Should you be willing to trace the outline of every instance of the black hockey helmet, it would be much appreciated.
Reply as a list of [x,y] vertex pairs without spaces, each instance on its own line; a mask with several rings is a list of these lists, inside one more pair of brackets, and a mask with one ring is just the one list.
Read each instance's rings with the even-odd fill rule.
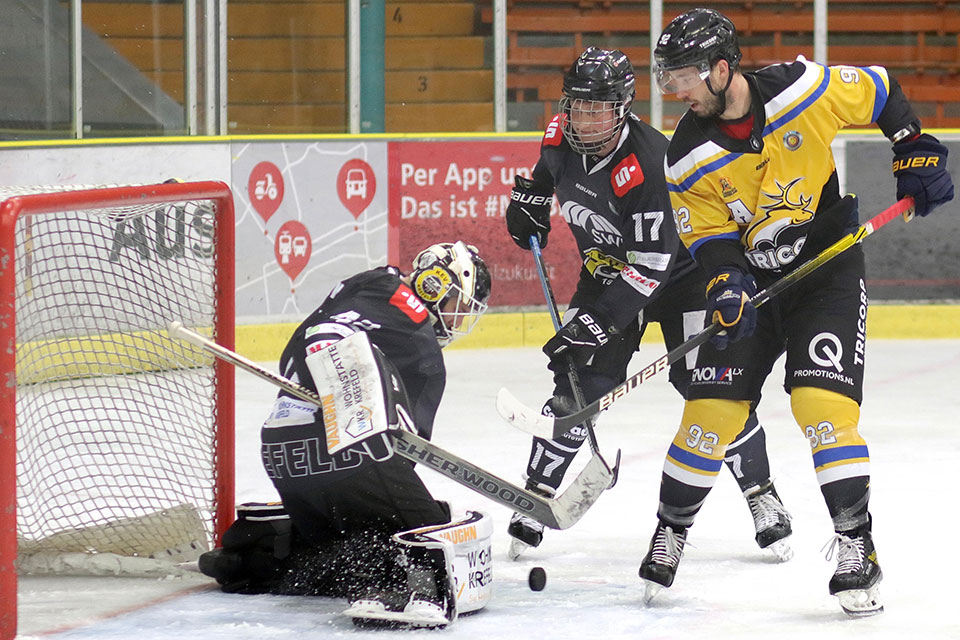
[[[595,154],[620,133],[635,95],[635,76],[633,68],[627,56],[621,51],[588,47],[574,62],[563,78],[563,95],[558,110],[564,115],[563,134],[572,148],[580,154]],[[576,126],[587,116],[596,117],[603,112],[608,116],[601,118],[589,132],[579,130]]]
[[456,338],[470,333],[482,314],[486,311],[491,288],[491,276],[476,247],[458,241],[454,243],[438,243],[430,246],[419,253],[413,261],[413,270],[410,276],[411,284],[415,293],[424,303],[431,317],[436,335],[441,346],[445,346]]
[[[706,78],[714,64],[721,59],[726,60],[732,69],[736,69],[742,57],[735,27],[728,17],[712,9],[694,8],[678,16],[665,27],[659,38],[654,51],[654,70],[660,92],[667,94],[690,88]],[[694,66],[699,77],[691,76],[685,80],[669,71]]]

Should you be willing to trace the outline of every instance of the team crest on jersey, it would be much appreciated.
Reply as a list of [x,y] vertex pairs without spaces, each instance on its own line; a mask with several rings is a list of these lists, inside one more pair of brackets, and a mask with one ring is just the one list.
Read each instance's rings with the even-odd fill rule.
[[722,195],[725,199],[731,197],[737,193],[737,188],[733,186],[729,179],[725,177],[721,177],[719,180],[722,191]]
[[779,194],[761,193],[772,201],[759,207],[766,214],[753,221],[748,239],[751,249],[745,253],[747,258],[754,266],[763,269],[778,269],[793,262],[802,249],[808,230],[807,226],[815,214],[810,208],[813,198],[800,193],[794,200],[790,191],[803,177],[799,177],[784,185],[776,181]]
[[803,136],[797,131],[792,130],[785,133],[783,139],[783,143],[788,150],[795,151],[803,144]]
[[561,206],[561,215],[568,224],[581,228],[588,233],[594,242],[619,247],[622,243],[622,236],[618,228],[611,222],[599,214],[584,206],[572,201],[566,201]]
[[644,175],[637,158],[635,154],[631,153],[613,168],[611,175],[611,184],[615,194],[618,197],[622,197],[633,188],[640,185],[644,182]]
[[542,146],[556,146],[560,144],[563,138],[562,130],[563,118],[564,118],[563,114],[556,114],[548,124],[545,131],[542,142]]
[[791,201],[790,190],[803,178],[799,176],[784,186],[778,180],[774,180],[780,192],[776,194],[762,193],[764,197],[768,198],[773,202],[759,206],[763,211],[773,214],[786,211],[791,213],[791,224],[798,224],[808,221],[815,215],[809,208],[814,198],[800,193],[796,201]]
[[593,247],[584,252],[584,265],[588,272],[596,279],[606,282],[616,279],[627,264],[620,260],[607,254],[595,247]]

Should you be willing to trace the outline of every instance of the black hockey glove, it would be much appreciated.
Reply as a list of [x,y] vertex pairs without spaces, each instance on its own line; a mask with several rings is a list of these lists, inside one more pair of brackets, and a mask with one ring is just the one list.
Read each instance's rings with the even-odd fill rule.
[[585,365],[598,348],[608,343],[618,331],[604,314],[585,306],[578,309],[576,316],[560,328],[555,335],[543,346],[543,351],[550,359],[550,369],[557,372],[559,364],[564,362],[571,363],[579,367]]
[[919,216],[925,216],[935,208],[953,199],[954,191],[952,180],[947,168],[948,149],[934,137],[928,134],[922,134],[908,141],[897,142],[893,146],[894,158],[892,168],[897,181],[897,200],[911,195],[915,201],[915,213]]
[[516,244],[523,249],[530,249],[529,240],[530,236],[536,236],[541,248],[546,247],[548,234],[551,228],[550,221],[550,210],[553,193],[551,189],[547,188],[517,174],[515,178],[515,186],[511,191],[511,200],[506,211],[507,229]]
[[736,267],[722,267],[715,271],[707,287],[706,320],[708,324],[717,321],[725,330],[710,338],[717,350],[725,350],[729,342],[734,342],[753,334],[757,319],[757,310],[749,300],[757,291],[756,282],[752,275],[746,274]]

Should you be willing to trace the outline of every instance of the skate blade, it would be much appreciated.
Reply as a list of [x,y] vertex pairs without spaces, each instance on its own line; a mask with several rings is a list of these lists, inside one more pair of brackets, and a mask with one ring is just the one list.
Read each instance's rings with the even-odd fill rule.
[[644,579],[644,587],[643,602],[645,605],[649,605],[657,594],[663,589],[663,585]]
[[784,540],[779,540],[769,545],[766,549],[770,551],[780,563],[786,562],[793,558],[794,554],[794,551],[790,545]]
[[511,561],[515,561],[531,546],[515,538],[511,538],[511,542],[507,553],[508,557]]
[[882,613],[884,609],[879,597],[878,588],[875,586],[869,589],[863,590],[854,589],[840,592],[836,594],[841,607],[846,614],[852,617],[866,617],[876,615]]
[[388,611],[381,609],[374,609],[354,605],[341,613],[347,617],[351,617],[356,627],[367,628],[420,629],[441,628],[446,626],[451,622],[441,614],[435,614],[426,612]]

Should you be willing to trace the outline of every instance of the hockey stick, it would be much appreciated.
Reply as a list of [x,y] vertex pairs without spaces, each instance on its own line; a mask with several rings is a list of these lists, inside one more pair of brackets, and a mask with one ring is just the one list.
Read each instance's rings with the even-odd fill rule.
[[[703,330],[635,374],[619,385],[576,413],[566,416],[550,418],[521,403],[508,389],[501,388],[497,397],[497,409],[502,418],[516,428],[541,438],[556,438],[607,408],[653,376],[665,370],[674,362],[705,343],[722,329],[715,321]],[[875,216],[793,271],[789,273],[752,297],[750,301],[757,308],[876,231],[901,214],[907,222],[912,218],[914,203],[912,197],[906,197]]]
[[[553,499],[548,499],[519,487],[441,448],[420,436],[397,429],[389,429],[387,433],[391,439],[396,453],[405,458],[424,465],[459,484],[515,511],[521,512],[548,527],[555,529],[565,529],[574,525],[596,501],[612,480],[612,474],[600,457],[595,454],[570,486],[560,495]],[[168,324],[168,334],[200,347],[214,356],[263,379],[302,400],[321,406],[321,401],[318,394],[264,368],[252,361],[183,326],[181,322],[173,321]]]
[[[536,265],[540,281],[553,323],[555,331],[559,331],[561,327],[561,321],[558,308],[543,260],[542,251],[536,235],[530,235],[529,243]],[[601,459],[611,472],[613,479],[609,487],[610,489],[616,484],[621,456],[621,451],[617,449],[616,460],[611,469],[601,455],[592,422],[589,420],[584,423],[587,433],[587,437],[592,453]],[[576,367],[571,361],[566,372],[578,411],[587,405]]]

